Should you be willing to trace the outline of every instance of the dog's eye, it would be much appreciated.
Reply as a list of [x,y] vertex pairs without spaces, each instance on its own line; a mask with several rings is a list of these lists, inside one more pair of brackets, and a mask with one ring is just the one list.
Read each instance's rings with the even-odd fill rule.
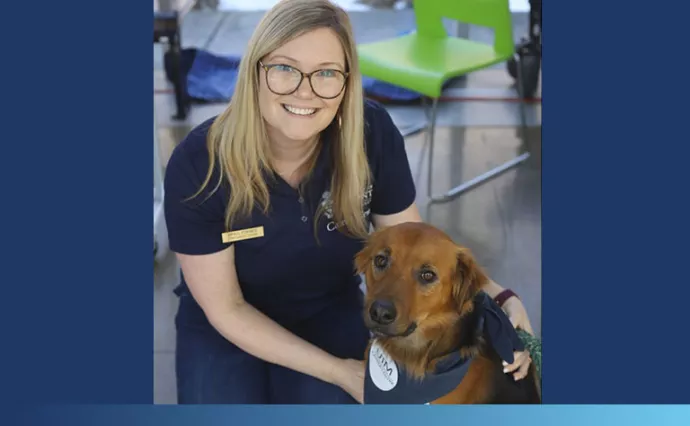
[[430,283],[434,281],[436,279],[436,275],[434,272],[430,271],[421,271],[420,276],[421,280],[426,283]]
[[382,255],[376,255],[374,259],[374,264],[376,267],[381,269],[386,267],[388,262],[388,260],[386,256]]

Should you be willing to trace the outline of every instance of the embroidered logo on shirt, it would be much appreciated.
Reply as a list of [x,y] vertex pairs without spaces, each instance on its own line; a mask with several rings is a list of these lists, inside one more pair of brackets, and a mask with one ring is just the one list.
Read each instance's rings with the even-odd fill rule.
[[[325,217],[329,220],[326,227],[329,232],[333,231],[344,225],[344,221],[337,225],[334,220],[332,193],[328,190],[323,192],[320,202],[321,207]],[[363,195],[362,206],[362,212],[366,220],[368,220],[370,215],[370,206],[373,190],[373,185],[369,184],[365,190]]]
[[333,211],[333,201],[331,196],[331,192],[327,190],[322,194],[320,203],[324,213],[324,216],[330,220],[332,220],[334,216]]

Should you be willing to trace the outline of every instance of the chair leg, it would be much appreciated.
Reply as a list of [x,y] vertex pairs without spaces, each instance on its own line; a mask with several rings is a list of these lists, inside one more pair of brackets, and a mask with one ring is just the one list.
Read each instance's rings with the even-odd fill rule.
[[516,53],[515,55],[517,63],[517,88],[520,107],[521,122],[522,126],[523,133],[523,137],[526,142],[527,136],[527,125],[525,105],[524,81],[523,58],[524,56],[520,53]]
[[[442,204],[453,200],[459,196],[472,189],[495,178],[526,161],[531,156],[528,151],[486,172],[459,185],[440,195],[433,195],[432,189],[433,155],[434,138],[437,110],[438,99],[434,99],[429,120],[428,137],[427,141],[429,146],[428,173],[427,185],[428,185],[428,204]],[[518,58],[518,86],[520,101],[520,109],[523,138],[527,137],[527,131],[525,104],[522,92],[522,63],[521,58]]]
[[434,98],[433,101],[431,111],[427,118],[429,122],[429,126],[427,132],[427,143],[429,147],[428,158],[427,181],[427,193],[429,197],[433,200],[433,189],[432,185],[433,167],[433,159],[436,121],[438,102],[438,98]]

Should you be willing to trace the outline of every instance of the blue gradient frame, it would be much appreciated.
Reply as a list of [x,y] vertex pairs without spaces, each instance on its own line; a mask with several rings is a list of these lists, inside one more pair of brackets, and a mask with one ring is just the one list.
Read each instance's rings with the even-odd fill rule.
[[[676,425],[690,417],[687,407],[638,406],[450,407],[151,407],[153,373],[151,219],[151,133],[153,85],[150,73],[152,20],[151,3],[142,1],[107,3],[73,0],[66,2],[6,2],[2,8],[4,40],[0,81],[4,83],[1,142],[3,279],[0,356],[2,404],[21,404],[24,424],[256,424],[347,425],[363,423],[410,424],[610,425],[615,419],[626,425]],[[688,107],[682,96],[690,92],[685,46],[674,46],[675,32],[687,24],[684,3],[640,4],[547,2],[544,9],[543,230],[544,403],[549,404],[690,404],[690,369],[687,365],[690,294],[687,263],[690,209],[688,205]]]
[[546,406],[444,406],[440,407],[424,406],[404,406],[395,408],[383,406],[352,407],[314,406],[310,407],[246,406],[185,406],[107,406],[44,408],[19,418],[36,425],[69,424],[73,426],[122,426],[148,426],[154,424],[164,424],[168,426],[199,425],[268,425],[297,424],[303,426],[350,426],[362,424],[393,424],[402,426],[435,425],[448,424],[506,426],[523,424],[533,426],[617,426],[686,426],[690,420],[690,407],[684,406]]

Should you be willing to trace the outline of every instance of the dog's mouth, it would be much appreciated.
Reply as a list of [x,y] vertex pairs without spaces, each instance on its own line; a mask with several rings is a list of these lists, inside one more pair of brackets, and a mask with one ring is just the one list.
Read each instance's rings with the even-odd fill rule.
[[381,326],[370,326],[369,328],[371,332],[375,337],[382,338],[402,338],[410,336],[417,328],[417,322],[412,322],[401,332],[394,330],[389,327]]

